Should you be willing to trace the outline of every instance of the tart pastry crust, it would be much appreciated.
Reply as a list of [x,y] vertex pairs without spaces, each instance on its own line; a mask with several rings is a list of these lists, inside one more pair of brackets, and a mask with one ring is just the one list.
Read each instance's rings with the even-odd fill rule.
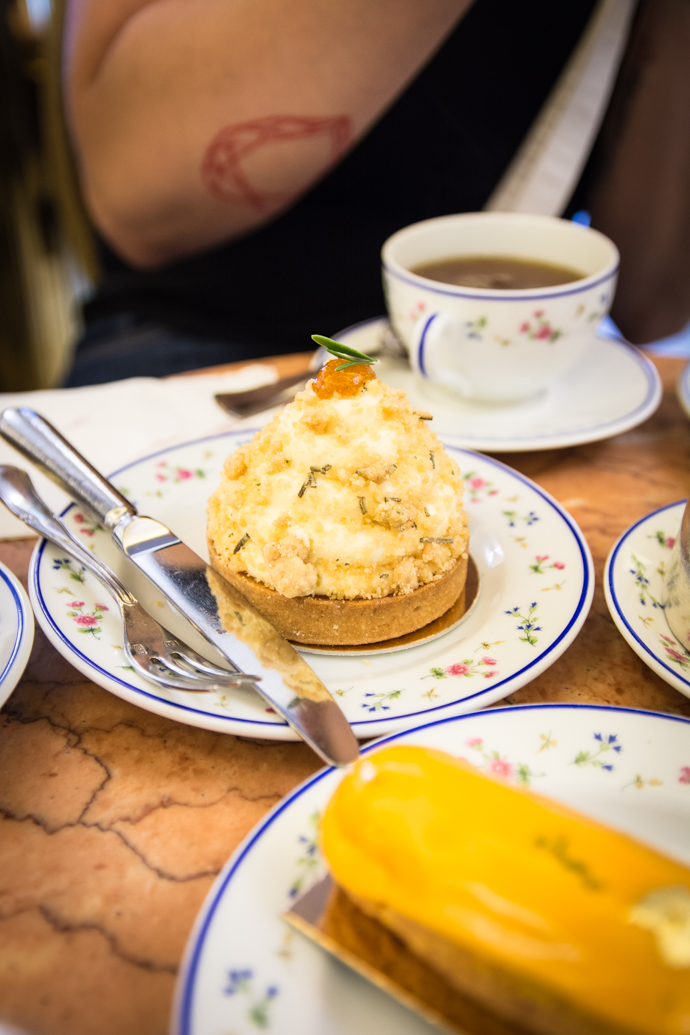
[[400,636],[423,627],[442,615],[456,602],[465,585],[468,559],[461,557],[449,572],[405,595],[392,595],[368,599],[333,599],[323,596],[307,596],[287,597],[264,585],[245,573],[233,570],[223,559],[209,536],[208,543],[210,562],[213,568],[238,590],[289,640],[318,645],[353,645],[373,643]]

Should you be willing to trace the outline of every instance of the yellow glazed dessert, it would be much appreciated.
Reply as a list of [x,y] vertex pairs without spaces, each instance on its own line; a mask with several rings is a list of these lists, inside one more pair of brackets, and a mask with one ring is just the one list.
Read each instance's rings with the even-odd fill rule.
[[415,960],[439,974],[445,986],[487,1006],[503,1022],[491,1031],[531,1031],[556,1035],[688,1035],[690,1031],[690,870],[632,839],[531,792],[510,787],[484,776],[466,762],[433,750],[395,745],[361,760],[339,786],[325,811],[320,832],[323,852],[335,881],[352,907],[396,937],[388,943],[408,957],[400,979],[409,973],[414,988]]
[[373,642],[412,631],[444,613],[459,597],[465,582],[468,554],[467,517],[462,506],[463,486],[460,471],[429,427],[429,414],[414,410],[404,394],[379,381],[369,366],[360,363],[340,370],[338,360],[331,360],[308,386],[245,446],[229,457],[219,486],[208,506],[208,542],[212,565],[247,596],[286,636],[306,642],[337,643]]

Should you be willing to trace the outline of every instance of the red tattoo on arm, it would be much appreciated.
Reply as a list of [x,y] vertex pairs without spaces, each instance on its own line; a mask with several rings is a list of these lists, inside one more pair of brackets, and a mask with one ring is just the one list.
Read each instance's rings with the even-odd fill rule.
[[294,192],[260,190],[253,186],[246,174],[243,163],[251,154],[267,144],[297,141],[320,136],[330,140],[330,161],[335,162],[346,149],[353,136],[351,119],[347,116],[323,117],[302,117],[286,115],[275,115],[229,126],[222,129],[209,145],[201,166],[202,179],[209,192],[220,201],[247,204],[259,212],[267,212],[290,201],[296,196]]

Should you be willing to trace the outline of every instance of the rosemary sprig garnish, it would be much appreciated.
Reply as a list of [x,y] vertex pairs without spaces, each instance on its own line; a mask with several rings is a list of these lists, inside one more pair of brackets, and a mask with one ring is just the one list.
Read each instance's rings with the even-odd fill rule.
[[362,514],[366,514],[367,512],[366,501],[364,497],[359,497],[359,504]]
[[340,371],[356,364],[372,364],[379,361],[347,345],[338,342],[322,335],[311,335],[311,337],[316,343],[324,348],[338,359],[345,361],[335,369]]
[[435,456],[434,450],[430,450],[429,453],[433,469],[436,469]]
[[425,543],[433,543],[448,544],[454,542],[454,536],[444,537],[430,537],[420,537],[420,542]]
[[250,538],[249,533],[245,533],[236,545],[233,551],[233,554],[237,554]]
[[298,498],[302,498],[305,492],[308,487],[317,488],[317,482],[314,474],[326,474],[331,469],[332,465],[331,464],[327,464],[322,467],[312,466],[311,464],[309,472],[298,493]]
[[392,501],[397,503],[401,503],[401,498],[395,497],[384,497],[384,502],[387,502]]

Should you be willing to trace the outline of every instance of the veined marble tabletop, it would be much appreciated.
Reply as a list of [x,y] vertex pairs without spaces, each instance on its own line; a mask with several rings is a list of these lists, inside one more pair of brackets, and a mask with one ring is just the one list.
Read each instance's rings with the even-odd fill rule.
[[[0,714],[0,1021],[39,1035],[164,1035],[167,1029],[176,972],[188,933],[213,879],[235,847],[267,810],[320,765],[304,744],[250,741],[185,726],[138,709],[89,682],[60,657],[37,628],[33,654],[26,673]],[[644,708],[690,716],[690,702],[651,671],[620,636],[606,608],[601,582],[605,557],[618,536],[639,517],[690,492],[690,424],[677,399],[674,386],[684,360],[655,358],[666,391],[660,409],[646,423],[616,438],[583,446],[501,458],[545,488],[571,513],[589,541],[598,578],[592,611],[576,641],[549,670],[508,699],[506,703],[557,702],[601,703]],[[25,580],[32,541],[0,543],[0,559]],[[277,361],[280,376],[294,369],[293,357]]]

